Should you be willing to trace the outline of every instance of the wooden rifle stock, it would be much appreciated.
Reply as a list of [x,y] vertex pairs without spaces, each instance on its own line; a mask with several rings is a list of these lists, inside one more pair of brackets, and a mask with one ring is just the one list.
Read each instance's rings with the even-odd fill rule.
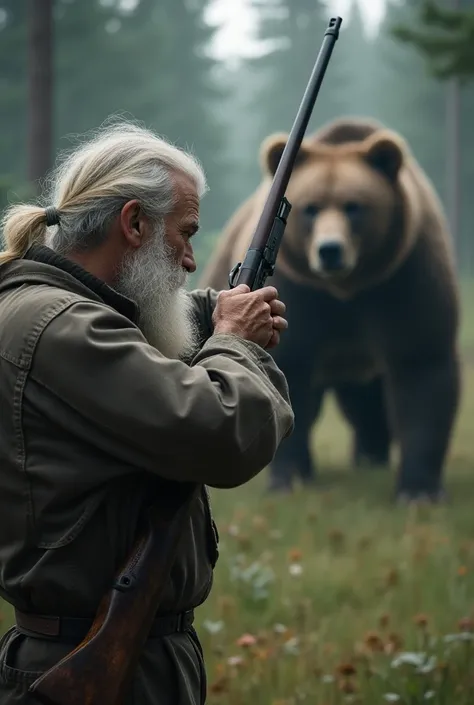
[[137,541],[124,569],[119,573],[113,587],[105,596],[100,605],[94,621],[85,639],[72,651],[54,666],[39,677],[29,688],[29,692],[45,705],[122,705],[134,674],[135,668],[163,594],[193,502],[202,489],[202,485],[186,485],[167,507],[154,507],[150,510],[148,531]]
[[[153,620],[157,611],[194,501],[201,489],[201,485],[188,485],[180,487],[180,495],[167,508],[153,507],[150,513],[149,530],[137,542],[124,570],[120,572],[112,588],[102,600],[91,628],[83,641],[65,657],[42,675],[30,687],[28,691],[44,705],[122,705]],[[300,146],[342,22],[340,16],[330,19],[323,43],[274,178],[270,192],[243,264],[237,263],[229,277],[230,287],[245,283],[253,290],[263,287],[267,276],[272,274],[290,206],[284,195],[298,151]]]
[[294,165],[303,138],[336,41],[338,39],[342,18],[333,16],[329,21],[321,47],[286,144],[272,182],[271,188],[251,242],[243,262],[235,264],[228,276],[230,288],[243,284],[248,285],[252,291],[263,287],[267,277],[273,275],[277,256],[291,206],[289,202],[284,196]]

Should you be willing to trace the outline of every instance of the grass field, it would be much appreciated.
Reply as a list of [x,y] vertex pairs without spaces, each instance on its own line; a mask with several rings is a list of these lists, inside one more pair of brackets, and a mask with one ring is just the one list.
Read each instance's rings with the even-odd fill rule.
[[[474,316],[465,315],[463,327],[464,391],[447,469],[448,504],[439,507],[395,508],[388,503],[394,480],[393,472],[379,471],[356,473],[348,470],[349,436],[330,398],[325,407],[323,420],[314,435],[320,466],[321,488],[278,499],[268,499],[262,475],[238,491],[213,491],[214,511],[221,535],[220,556],[211,597],[198,611],[196,625],[203,643],[208,669],[210,705],[334,705],[342,703],[414,705],[420,703],[470,705],[474,702],[474,374]],[[463,291],[465,312],[474,298],[474,288],[466,286]]]
[[421,703],[471,705],[474,701],[474,434],[474,317],[468,309],[474,301],[474,287],[464,285],[462,342],[464,366],[463,398],[447,469],[449,501],[445,507],[395,508],[388,503],[394,480],[393,472],[377,471],[362,473],[348,471],[349,433],[329,398],[322,420],[313,437],[320,464],[321,488],[276,500],[265,497],[263,476],[234,492],[214,491],[214,507],[221,534],[221,552],[213,594],[200,612],[198,624],[209,667],[209,703],[280,705],[333,705],[349,702],[370,705],[389,702],[410,705]]

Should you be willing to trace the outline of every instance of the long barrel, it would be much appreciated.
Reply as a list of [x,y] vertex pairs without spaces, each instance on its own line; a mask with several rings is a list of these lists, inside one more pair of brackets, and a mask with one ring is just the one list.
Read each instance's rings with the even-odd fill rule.
[[[330,19],[324,35],[322,44],[281,158],[274,176],[272,184],[245,259],[241,265],[235,270],[232,285],[247,284],[252,290],[256,273],[256,252],[263,254],[274,224],[279,215],[282,202],[292,171],[296,158],[309,122],[334,46],[339,34],[342,18],[334,17]],[[275,259],[278,252],[274,252]],[[284,225],[286,221],[281,219]]]

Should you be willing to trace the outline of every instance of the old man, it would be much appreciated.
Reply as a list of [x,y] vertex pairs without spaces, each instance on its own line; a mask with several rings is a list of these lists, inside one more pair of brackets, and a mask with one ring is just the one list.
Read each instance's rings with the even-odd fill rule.
[[194,611],[209,595],[218,552],[217,532],[210,509],[206,487],[233,488],[249,481],[270,462],[281,441],[293,430],[293,418],[286,381],[267,350],[276,345],[286,326],[285,307],[272,286],[252,293],[246,286],[218,294],[210,290],[186,292],[186,277],[196,269],[192,246],[198,229],[200,199],[207,190],[204,172],[195,158],[135,124],[117,123],[101,129],[59,161],[45,207],[17,204],[6,211],[2,224],[6,248],[0,255],[0,593],[15,609],[15,624],[3,637],[0,646],[0,705],[34,705],[28,686],[84,639],[101,600],[131,550],[150,502],[167,501],[167,494],[181,482],[202,484],[202,493],[191,514],[182,544],[126,700],[126,705],[198,705],[206,700],[206,679],[202,651],[193,624]]

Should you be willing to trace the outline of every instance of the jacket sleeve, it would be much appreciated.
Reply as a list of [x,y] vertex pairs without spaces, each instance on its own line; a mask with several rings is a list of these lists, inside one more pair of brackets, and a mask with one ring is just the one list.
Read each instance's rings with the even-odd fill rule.
[[41,335],[34,355],[28,383],[35,386],[35,398],[49,399],[47,413],[53,422],[61,424],[61,405],[75,419],[73,432],[82,434],[86,441],[133,467],[153,472],[166,479],[201,483],[220,488],[231,488],[247,482],[271,461],[281,441],[292,431],[294,420],[286,380],[268,353],[258,346],[232,335],[211,335],[190,364],[164,357],[146,341],[140,330],[127,319],[108,307],[91,301],[80,301],[73,303],[50,322]]
[[213,333],[212,315],[217,302],[218,292],[210,288],[204,289],[196,289],[190,292],[189,295],[193,301],[196,321],[200,332],[201,341],[204,343]]

